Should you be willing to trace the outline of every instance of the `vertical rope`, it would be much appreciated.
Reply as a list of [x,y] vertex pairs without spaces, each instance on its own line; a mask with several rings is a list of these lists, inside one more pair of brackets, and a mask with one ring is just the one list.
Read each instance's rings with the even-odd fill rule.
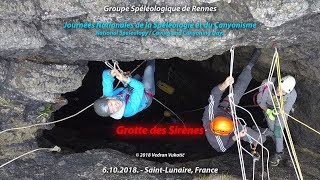
[[[270,69],[268,77],[268,83],[272,86],[275,93],[276,93],[276,91],[274,85],[272,81],[272,78],[274,71],[276,63],[279,57],[277,50],[277,48],[275,48],[275,52],[273,57]],[[297,175],[298,180],[300,179],[300,177],[297,171],[297,168],[294,160],[291,153],[290,148],[288,144],[287,139],[286,140],[282,125],[280,122],[280,126],[284,139],[284,140],[288,149],[288,152],[294,167],[296,175]],[[276,110],[277,114],[278,121],[280,119],[279,116],[278,109],[277,111],[276,105],[273,99],[274,98],[271,98],[272,103],[275,110]],[[272,93],[269,87],[268,89],[267,87],[270,97],[272,97],[272,94]],[[280,104],[279,101],[278,97],[276,96],[277,103]]]
[[[241,144],[240,138],[238,135],[240,130],[238,124],[237,122],[236,124],[237,119],[238,119],[236,111],[236,107],[242,108],[243,109],[249,113],[252,119],[256,126],[257,127],[258,127],[253,117],[251,113],[245,109],[237,105],[236,106],[234,102],[233,91],[233,85],[230,85],[229,90],[229,97],[231,116],[232,114],[235,130],[234,130],[236,137],[237,141],[238,153],[241,167],[242,175],[243,179],[246,179],[246,175],[242,151],[243,150],[249,154],[248,151],[243,148]],[[267,158],[267,169],[268,179],[270,179],[269,172],[269,168],[268,164],[269,160],[269,150],[263,146],[262,140],[262,136],[259,128],[258,128],[259,136],[258,140],[254,140],[262,147],[261,151],[262,157],[261,155],[262,163],[262,170],[263,168],[262,175],[262,180],[264,177],[264,168],[263,152],[264,148],[267,152],[268,157]],[[230,48],[231,58],[230,67],[230,71],[229,75],[232,77],[233,72],[234,56],[234,46],[232,46],[231,50]],[[255,163],[256,159],[254,159],[253,170],[253,177],[254,179],[255,167]],[[248,93],[249,93],[263,86],[264,84],[254,89],[247,92]],[[273,62],[272,66],[274,67],[275,63],[274,62],[276,55],[276,53],[273,58]],[[268,79],[270,79],[270,73],[273,73],[273,70],[270,70]],[[250,135],[249,136],[252,138]]]
[[234,57],[234,53],[235,45],[233,45],[230,50],[231,57],[230,62],[230,69],[229,76],[232,77],[233,73],[233,69]]
[[[284,130],[283,128],[285,127],[282,127],[281,123],[279,124],[281,129],[284,140],[286,145],[288,149],[288,152],[294,167],[295,171],[296,174],[298,179],[300,179],[297,170],[293,157],[291,153],[290,147],[286,138],[285,137]],[[276,115],[278,119],[280,119],[279,115],[279,111],[277,110],[276,105],[272,97],[271,99],[271,100],[273,104],[274,109],[276,109],[277,115]],[[272,94],[271,90],[268,87],[268,89],[270,96],[271,98],[272,96]],[[276,90],[273,84],[271,84],[273,88],[274,92],[276,92]],[[279,101],[277,97],[276,98],[278,105],[279,103]]]
[[303,178],[299,162],[295,149],[292,139],[290,130],[288,124],[286,120],[284,109],[284,102],[281,87],[281,78],[280,61],[279,56],[277,56],[277,65],[276,63],[277,69],[277,74],[279,85],[278,84],[280,91],[279,90],[280,96],[280,110],[281,114],[285,127],[289,141],[290,145],[293,155],[298,171],[299,176],[301,180],[303,180]]
[[278,52],[276,47],[275,50],[272,61],[271,66],[269,72],[268,78],[268,82],[271,82],[275,67],[276,63],[276,57],[278,56]]
[[[261,146],[267,153],[267,174],[268,180],[270,180],[269,166],[268,164],[270,157],[270,153],[268,149],[261,143],[257,140],[253,138],[253,137],[248,134],[247,136],[249,137]],[[264,170],[263,168],[262,175],[262,180],[264,179]],[[264,163],[263,159],[262,158],[262,163]]]
[[[238,154],[241,168],[242,176],[243,180],[246,180],[246,173],[244,163],[243,155],[242,151],[242,147],[239,135],[239,127],[237,122],[236,124],[237,119],[237,115],[236,113],[235,106],[230,102],[234,102],[233,93],[233,86],[232,83],[229,87],[229,93],[228,98],[229,98],[231,114],[233,119],[234,129],[235,134],[237,143],[238,150]],[[235,46],[233,45],[230,50],[231,57],[230,62],[230,69],[229,76],[232,77],[233,73],[234,55],[234,50]]]
[[[139,64],[136,68],[131,71],[129,75],[132,75],[142,64],[146,62],[146,60],[145,60]],[[119,86],[120,82],[119,80],[117,84],[114,88],[114,90]],[[119,65],[118,67],[120,68]]]
[[[251,118],[258,130],[259,136],[258,140],[260,139],[259,143],[258,143],[262,148],[267,150],[268,153],[266,154],[268,155],[267,160],[267,169],[268,179],[270,179],[269,176],[269,151],[263,144],[262,139],[262,135],[260,129],[259,129],[257,124],[254,118],[253,119],[253,115],[246,109],[238,105],[233,104],[236,106],[234,107],[237,107],[245,111],[249,114]],[[261,150],[261,154],[262,166],[263,171],[264,171],[264,154],[263,150]],[[253,137],[248,134],[246,135],[251,138]],[[263,178],[263,172],[262,173],[262,180]]]

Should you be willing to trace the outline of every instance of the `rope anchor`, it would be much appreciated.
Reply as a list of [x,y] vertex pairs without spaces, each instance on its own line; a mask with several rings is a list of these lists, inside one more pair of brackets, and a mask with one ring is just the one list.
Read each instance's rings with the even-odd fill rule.
[[254,161],[259,161],[261,156],[260,155],[256,150],[256,147],[258,147],[252,144],[250,144],[251,149],[252,151],[251,152],[253,156],[252,156]]

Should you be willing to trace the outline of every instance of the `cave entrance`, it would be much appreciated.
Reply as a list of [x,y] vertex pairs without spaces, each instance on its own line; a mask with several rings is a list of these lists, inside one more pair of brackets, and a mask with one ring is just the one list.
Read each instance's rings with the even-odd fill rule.
[[[119,123],[124,123],[142,126],[146,124],[151,125],[176,125],[181,126],[182,124],[174,118],[164,118],[164,114],[165,108],[157,102],[153,101],[152,105],[147,109],[130,118],[126,118],[119,120],[114,120],[110,118],[104,118],[95,114],[93,107],[73,118],[56,124],[52,130],[45,130],[40,138],[40,146],[45,142],[55,144],[61,147],[66,153],[83,152],[87,150],[94,149],[111,148],[127,154],[144,153],[144,152],[155,153],[185,153],[184,158],[148,158],[148,160],[173,163],[209,158],[218,155],[212,148],[207,141],[205,135],[191,136],[172,136],[164,138],[158,137],[119,137],[119,135],[115,135],[115,129]],[[211,89],[216,85],[222,82],[228,75],[227,71],[223,72],[219,72],[219,68],[208,68],[208,63],[212,63],[215,60],[201,61],[185,61],[178,58],[173,58],[168,60],[157,60],[156,65],[155,82],[160,81],[167,83],[175,88],[174,94],[170,95],[162,91],[156,87],[156,98],[176,112],[185,122],[187,127],[191,124],[197,127],[202,127],[202,119],[203,110],[184,112],[203,107],[208,104],[208,97]],[[101,74],[106,67],[103,62],[92,62],[88,62],[89,70],[83,81],[83,85],[75,91],[61,95],[68,100],[68,104],[64,106],[54,113],[54,120],[60,119],[73,114],[79,111],[90,104],[102,95]],[[134,69],[142,61],[135,61],[131,62],[119,62],[121,68],[126,71]],[[252,93],[243,97],[240,104],[245,105],[252,105]],[[255,115],[261,117],[260,111],[255,108],[247,108]],[[248,89],[259,86],[260,82],[252,80]],[[145,65],[144,63],[135,73],[142,75]],[[218,56],[222,62],[230,62],[223,56]],[[231,152],[237,153],[237,147],[234,145]],[[250,119],[249,115],[241,114],[243,118]],[[228,69],[228,63],[222,66]],[[219,66],[219,64],[214,64],[214,66]]]

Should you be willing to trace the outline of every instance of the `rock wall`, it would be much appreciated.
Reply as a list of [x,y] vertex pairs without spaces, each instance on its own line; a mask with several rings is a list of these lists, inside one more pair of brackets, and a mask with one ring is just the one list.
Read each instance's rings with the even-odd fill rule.
[[[244,46],[264,47],[262,56],[254,73],[257,80],[266,77],[273,52],[272,45],[279,47],[283,73],[295,75],[298,81],[297,87],[298,98],[293,115],[300,118],[315,128],[320,129],[319,117],[318,112],[320,108],[318,103],[319,95],[320,69],[319,43],[320,33],[320,0],[275,0],[271,1],[255,0],[242,1],[238,0],[208,0],[204,1],[196,0],[180,2],[162,1],[163,0],[148,1],[149,5],[188,6],[194,5],[201,6],[218,6],[218,12],[214,13],[141,13],[107,13],[103,11],[103,6],[125,6],[146,4],[147,1],[133,1],[125,0],[121,1],[83,0],[72,1],[52,0],[45,1],[35,0],[1,0],[0,5],[0,84],[0,120],[2,129],[48,121],[52,112],[67,102],[60,98],[60,94],[72,91],[81,86],[81,82],[87,71],[86,61],[103,61],[109,59],[125,61],[159,58],[166,59],[177,57],[186,60],[204,60],[216,55],[224,53],[233,45],[240,47],[237,53],[239,61],[235,68],[240,69],[246,60],[244,55],[252,50]],[[252,21],[258,23],[258,28],[251,30],[226,30],[223,37],[108,37],[97,37],[91,30],[77,29],[69,30],[63,29],[63,22],[68,21],[82,22],[87,21],[106,21],[121,22],[128,21],[133,22],[142,20],[147,21],[174,21],[193,22],[216,21],[241,22]],[[0,159],[16,156],[29,149],[37,147],[34,139],[38,132],[38,128],[0,134],[1,146]],[[305,147],[316,150],[320,148],[319,137],[298,124],[289,122],[296,142]],[[229,59],[227,52],[222,59],[210,59],[215,62]],[[214,63],[217,69],[226,62]]]
[[[269,1],[257,0],[250,0],[245,2],[236,0],[221,1],[203,1],[197,0],[180,2],[148,1],[148,5],[189,6],[218,6],[218,11],[214,13],[191,12],[185,13],[135,13],[131,12],[123,13],[108,13],[102,10],[104,6],[128,6],[146,4],[146,1],[130,1],[124,0],[119,2],[109,1],[94,1],[90,0],[64,1],[57,0],[41,1],[35,0],[15,1],[5,0],[0,3],[0,17],[2,26],[0,28],[0,55],[7,57],[14,57],[24,59],[40,59],[45,56],[45,61],[56,62],[73,62],[79,60],[99,60],[114,59],[124,61],[139,59],[149,59],[154,58],[165,59],[173,57],[179,57],[186,60],[204,60],[215,54],[221,54],[233,45],[243,46],[254,45],[260,47],[270,47],[275,41],[279,47],[286,47],[297,44],[302,45],[312,44],[316,45],[319,39],[319,19],[320,3],[315,0],[290,0],[286,1],[278,0]],[[224,37],[144,37],[97,37],[92,30],[77,29],[67,30],[62,28],[65,21],[83,22],[88,21],[136,22],[141,20],[162,22],[166,21],[201,22],[209,21],[232,22],[245,22],[253,21],[258,23],[258,27],[253,30],[241,30],[234,29],[226,31]]]
[[[1,129],[5,129],[30,125],[47,121],[50,117],[52,112],[58,109],[62,106],[67,103],[65,99],[61,98],[60,94],[75,90],[82,85],[82,80],[88,69],[85,65],[64,65],[43,63],[20,60],[15,60],[1,59],[0,64],[1,73],[0,76],[1,85],[0,90],[0,117]],[[0,134],[1,153],[0,159],[19,155],[27,149],[31,149],[37,147],[35,139],[38,134],[37,130],[52,127],[37,126],[39,127],[25,129],[16,131],[10,131]]]

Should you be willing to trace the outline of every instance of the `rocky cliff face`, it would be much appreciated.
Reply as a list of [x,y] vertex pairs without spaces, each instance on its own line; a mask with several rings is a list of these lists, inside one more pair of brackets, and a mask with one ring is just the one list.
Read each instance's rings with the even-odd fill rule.
[[[283,74],[293,74],[298,80],[297,88],[298,98],[293,115],[315,128],[320,129],[319,117],[320,63],[319,45],[320,39],[320,0],[275,0],[271,1],[253,0],[244,1],[230,0],[209,0],[203,1],[197,0],[180,2],[148,1],[149,5],[187,6],[218,6],[218,11],[214,13],[145,13],[108,13],[103,11],[103,6],[126,6],[146,4],[147,1],[132,1],[126,0],[119,2],[114,1],[72,0],[63,1],[59,0],[42,1],[38,0],[2,0],[0,4],[0,105],[0,115],[1,129],[27,125],[48,121],[52,112],[64,105],[66,101],[59,96],[63,93],[73,91],[81,86],[81,82],[87,71],[86,61],[102,61],[112,59],[122,61],[127,61],[147,59],[168,59],[174,57],[178,57],[185,60],[205,60],[213,56],[226,52],[233,44],[243,48],[237,48],[236,69],[246,62],[245,56],[251,49],[245,46],[253,46],[264,48],[263,53],[254,73],[256,79],[260,80],[266,77],[273,52],[272,45],[279,47]],[[97,37],[93,31],[82,29],[67,30],[63,28],[64,21],[71,21],[78,22],[93,21],[133,22],[142,21],[166,21],[201,22],[207,21],[248,22],[257,22],[257,28],[249,30],[225,29],[225,36],[218,37]],[[1,151],[0,158],[4,159],[16,156],[27,150],[37,147],[35,138],[42,129],[51,127],[37,127],[35,128],[0,134]],[[289,121],[296,144],[318,151],[320,145],[318,136],[296,123]],[[226,63],[218,59],[211,58],[208,64],[213,62],[214,68],[219,69]],[[228,57],[227,53],[223,55]]]
[[[10,1],[5,0],[0,3],[1,34],[0,55],[8,57],[13,57],[21,59],[41,59],[45,57],[45,61],[52,62],[72,62],[80,60],[99,60],[114,59],[124,61],[139,59],[149,59],[154,58],[165,59],[173,57],[179,57],[186,60],[204,60],[215,54],[220,54],[229,49],[231,44],[239,46],[254,45],[258,47],[270,47],[275,41],[278,47],[286,47],[294,45],[302,45],[317,44],[319,36],[318,26],[319,22],[320,2],[310,0],[292,0],[288,1],[276,0],[271,2],[252,0],[244,2],[238,1],[205,1],[176,2],[148,1],[148,5],[189,6],[217,6],[219,11],[212,13],[191,12],[187,13],[131,13],[108,13],[103,10],[103,6],[128,6],[145,4],[145,1],[123,1],[119,2],[82,0],[74,1],[61,1],[57,0],[45,1],[28,0],[24,1]],[[225,31],[225,36],[221,37],[153,37],[96,37],[94,31],[84,29],[70,30],[63,29],[64,21],[87,22],[101,21],[124,22],[143,21],[203,22],[213,22],[217,21],[224,22],[258,22],[258,27],[253,30],[240,30],[234,29]]]
[[[64,93],[75,90],[81,86],[81,82],[88,69],[86,66],[42,63],[29,61],[25,60],[3,59],[1,61],[1,81],[0,100],[1,128],[4,129],[25,126],[37,123],[46,122],[49,118],[54,110],[56,110],[66,103],[65,99],[60,98],[61,93]],[[39,127],[35,127],[1,134],[1,157],[4,158],[8,156],[12,157],[21,153],[26,148],[38,147],[35,142],[35,137],[38,133],[36,132]],[[43,126],[39,128],[47,128]]]

